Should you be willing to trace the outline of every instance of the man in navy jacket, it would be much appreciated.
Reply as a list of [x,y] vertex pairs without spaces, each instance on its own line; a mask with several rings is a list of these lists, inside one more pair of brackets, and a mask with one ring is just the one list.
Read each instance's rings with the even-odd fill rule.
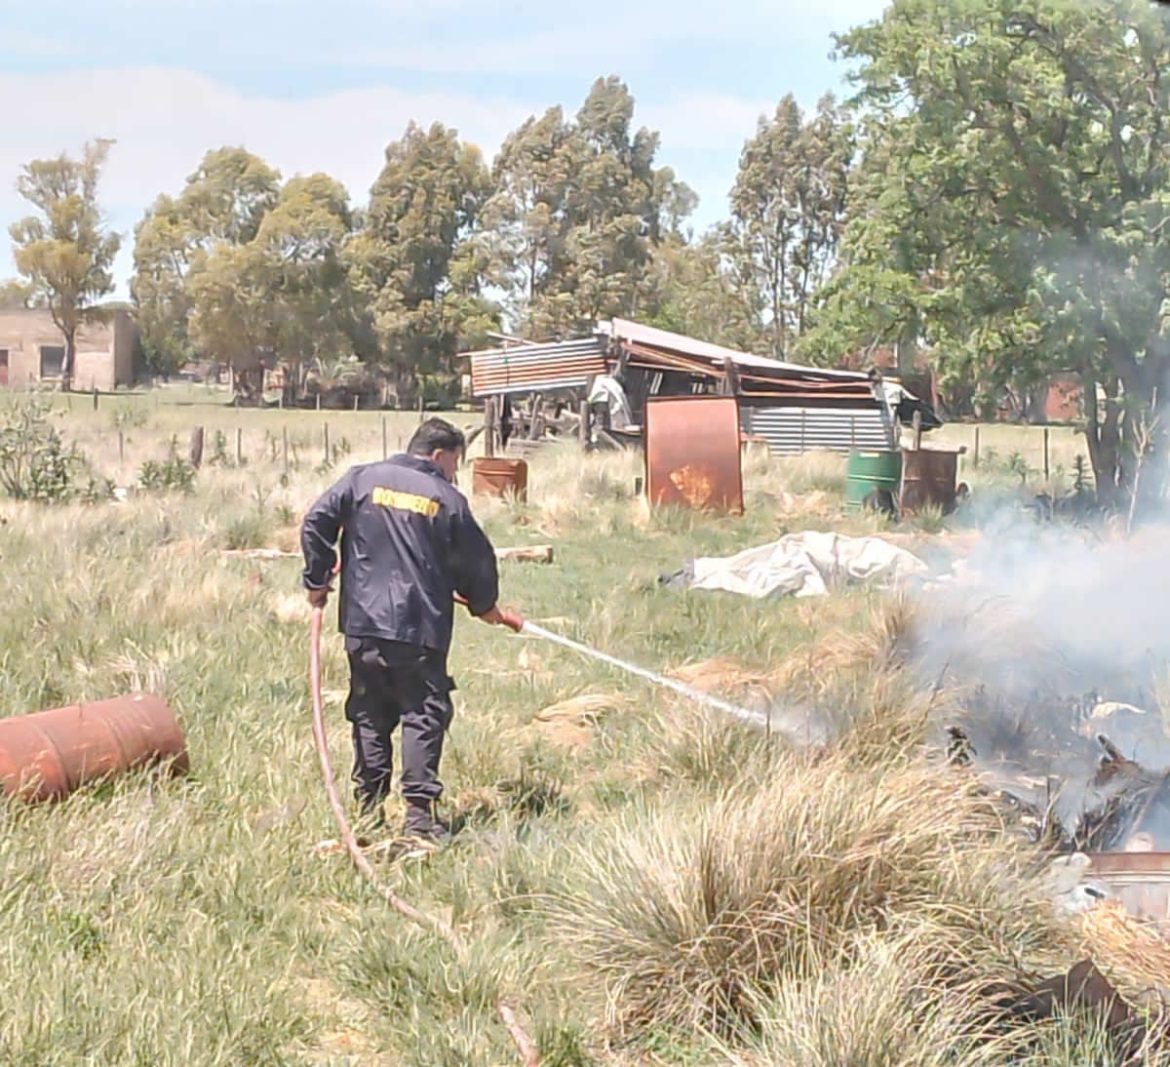
[[453,481],[466,443],[460,430],[438,418],[422,423],[409,443],[407,454],[352,468],[311,507],[303,522],[304,581],[311,605],[324,607],[337,560],[335,545],[341,540],[340,630],[345,634],[351,679],[345,714],[352,725],[356,794],[363,813],[379,819],[392,779],[392,731],[402,723],[402,790],[407,806],[405,831],[411,837],[441,841],[448,832],[433,811],[443,787],[438,775],[444,737],[452,716],[450,693],[455,686],[447,671],[455,595],[464,600],[473,616],[519,630],[523,620],[498,608],[498,575],[495,552]]

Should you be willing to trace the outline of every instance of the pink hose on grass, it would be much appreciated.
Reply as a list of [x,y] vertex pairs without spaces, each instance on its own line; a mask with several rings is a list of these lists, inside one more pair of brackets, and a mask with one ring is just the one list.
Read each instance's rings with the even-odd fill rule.
[[[321,678],[320,640],[323,621],[323,608],[313,606],[310,623],[309,672],[313,719],[313,732],[327,794],[336,826],[351,860],[360,873],[388,904],[409,920],[430,930],[445,940],[461,959],[465,957],[465,947],[457,932],[445,921],[416,908],[379,881],[375,870],[360,846],[349,824],[339,793],[329,754],[324,724]],[[520,1025],[513,1009],[502,1001],[497,1004],[497,1011],[517,1049],[524,1067],[539,1067],[539,1054],[536,1046]]]

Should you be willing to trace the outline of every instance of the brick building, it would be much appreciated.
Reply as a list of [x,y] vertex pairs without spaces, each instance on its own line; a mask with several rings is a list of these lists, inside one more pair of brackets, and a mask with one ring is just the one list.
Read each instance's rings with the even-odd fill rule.
[[[42,382],[59,381],[65,352],[64,340],[46,309],[0,309],[0,388],[25,389]],[[105,321],[86,324],[77,332],[73,387],[79,390],[111,391],[118,386],[132,384],[137,328],[129,312],[124,309],[112,309],[107,312]]]

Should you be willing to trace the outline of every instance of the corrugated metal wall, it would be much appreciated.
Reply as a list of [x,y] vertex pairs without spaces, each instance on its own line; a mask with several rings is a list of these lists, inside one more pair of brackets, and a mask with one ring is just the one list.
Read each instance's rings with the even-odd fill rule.
[[591,377],[606,373],[606,362],[601,341],[594,337],[575,341],[516,347],[508,350],[481,353],[471,356],[472,393],[477,397],[536,392],[585,387]]
[[765,438],[772,454],[797,454],[807,451],[822,450],[846,452],[852,449],[884,450],[896,447],[895,430],[887,414],[876,405],[855,408],[759,407],[742,405],[741,418],[744,432]]

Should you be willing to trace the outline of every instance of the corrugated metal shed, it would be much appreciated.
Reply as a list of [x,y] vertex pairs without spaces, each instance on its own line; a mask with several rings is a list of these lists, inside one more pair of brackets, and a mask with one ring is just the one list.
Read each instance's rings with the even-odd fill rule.
[[607,368],[603,341],[595,337],[552,343],[526,345],[471,353],[471,375],[473,396],[480,397],[527,393],[585,387],[591,377],[606,373]]
[[887,411],[875,402],[866,407],[760,407],[744,405],[741,409],[744,432],[764,438],[773,454],[794,454],[818,450],[846,452],[854,448],[870,450],[885,450],[896,448],[896,432]]
[[861,372],[824,369],[781,361],[744,352],[622,319],[616,318],[610,321],[597,322],[596,334],[608,336],[617,341],[676,353],[703,361],[716,369],[727,359],[743,370],[757,372],[766,378],[789,379],[794,377],[816,381],[854,382],[867,384],[867,376]]

